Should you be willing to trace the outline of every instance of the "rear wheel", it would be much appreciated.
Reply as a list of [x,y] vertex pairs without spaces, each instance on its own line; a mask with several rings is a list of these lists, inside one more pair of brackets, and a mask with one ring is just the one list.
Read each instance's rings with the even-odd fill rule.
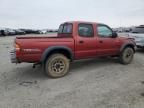
[[133,59],[134,54],[134,50],[130,47],[126,47],[121,53],[119,58],[121,63],[123,64],[127,64],[131,63],[131,62]]
[[68,72],[69,70],[69,65],[70,63],[68,58],[61,54],[54,54],[50,56],[47,60],[45,64],[45,73],[49,76],[53,78],[57,78],[65,76]]

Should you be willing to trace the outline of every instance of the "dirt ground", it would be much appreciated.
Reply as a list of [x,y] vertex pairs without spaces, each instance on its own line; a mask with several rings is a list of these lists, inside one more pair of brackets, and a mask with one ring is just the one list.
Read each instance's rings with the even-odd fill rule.
[[62,78],[57,79],[53,79],[49,78],[43,74],[41,67],[39,66],[34,69],[32,68],[32,64],[23,63],[18,65],[10,63],[10,55],[9,53],[13,46],[14,37],[8,36],[10,37],[0,37],[0,108],[144,108],[144,50],[138,50],[135,55],[134,59],[132,63],[128,65],[123,65],[119,63],[116,59],[108,58],[102,59],[84,60],[76,62],[71,64],[70,73],[66,76]]

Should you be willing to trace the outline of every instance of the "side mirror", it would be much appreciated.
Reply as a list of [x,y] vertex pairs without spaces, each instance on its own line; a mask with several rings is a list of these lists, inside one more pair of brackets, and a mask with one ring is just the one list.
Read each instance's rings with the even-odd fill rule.
[[113,32],[112,37],[114,38],[118,37],[118,34],[115,32]]

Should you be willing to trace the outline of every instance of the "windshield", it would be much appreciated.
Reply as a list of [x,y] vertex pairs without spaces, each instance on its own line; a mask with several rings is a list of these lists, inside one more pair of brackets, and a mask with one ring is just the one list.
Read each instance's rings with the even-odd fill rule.
[[137,27],[133,29],[132,32],[133,33],[144,33],[144,27]]
[[59,28],[58,33],[63,34],[72,34],[72,24],[68,23],[64,24],[61,24]]

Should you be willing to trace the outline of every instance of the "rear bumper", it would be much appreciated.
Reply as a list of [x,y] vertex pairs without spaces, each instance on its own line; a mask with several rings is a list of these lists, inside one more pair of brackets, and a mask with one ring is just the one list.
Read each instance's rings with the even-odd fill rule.
[[16,57],[16,51],[14,50],[13,49],[10,53],[11,63],[19,63],[17,58]]

